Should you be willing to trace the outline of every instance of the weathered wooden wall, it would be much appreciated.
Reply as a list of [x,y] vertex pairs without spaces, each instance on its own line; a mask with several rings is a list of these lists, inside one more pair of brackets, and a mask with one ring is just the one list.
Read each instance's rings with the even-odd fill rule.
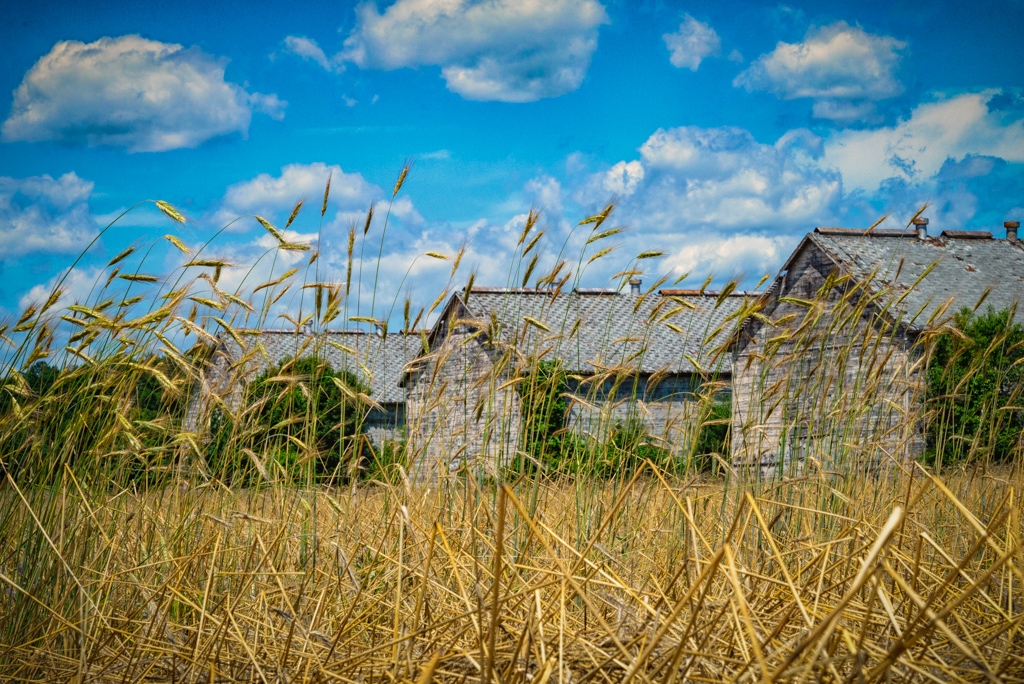
[[[923,390],[916,352],[904,328],[893,325],[872,306],[858,308],[858,297],[844,298],[844,286],[832,287],[824,298],[818,294],[835,265],[811,243],[794,260],[764,313],[781,325],[748,325],[736,350],[733,371],[732,452],[735,467],[767,477],[802,473],[810,458],[825,469],[854,467],[875,468],[882,464],[906,462],[924,447],[915,416],[919,410]],[[816,302],[810,307],[778,299],[790,297]]]
[[714,383],[715,389],[701,386],[701,380],[688,374],[668,375],[651,387],[649,376],[644,375],[627,379],[616,387],[605,386],[596,388],[588,384],[572,386],[570,392],[581,401],[572,402],[567,422],[569,427],[579,434],[602,442],[618,424],[631,421],[639,421],[658,445],[676,452],[688,452],[691,440],[696,436],[702,401],[697,395],[698,391],[717,393],[724,397],[729,384],[728,373],[722,373]]
[[446,475],[464,467],[481,468],[496,474],[499,468],[511,462],[519,439],[520,402],[514,387],[501,387],[510,377],[507,357],[466,326],[457,326],[454,330],[435,339],[432,351],[408,377],[407,427],[412,476],[421,480]]

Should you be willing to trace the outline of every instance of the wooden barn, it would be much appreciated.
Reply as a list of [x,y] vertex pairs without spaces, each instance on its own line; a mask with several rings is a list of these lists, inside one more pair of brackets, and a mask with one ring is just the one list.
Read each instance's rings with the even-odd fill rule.
[[406,392],[399,384],[404,367],[422,351],[420,334],[390,334],[385,337],[361,330],[332,330],[317,333],[292,329],[251,329],[238,331],[238,340],[226,334],[219,335],[210,362],[206,365],[189,405],[187,423],[194,430],[204,421],[208,421],[211,411],[222,403],[232,410],[239,406],[246,384],[268,368],[280,365],[285,359],[312,356],[325,360],[334,370],[349,370],[370,389],[370,397],[376,405],[367,413],[364,428],[373,443],[380,445],[385,439],[404,439]]
[[492,470],[511,461],[520,445],[521,402],[516,385],[538,361],[555,361],[569,376],[570,407],[566,425],[585,437],[602,440],[609,429],[626,420],[643,421],[650,435],[668,446],[677,445],[695,394],[710,384],[727,393],[730,370],[728,354],[721,353],[745,294],[687,290],[641,291],[639,280],[632,280],[630,292],[581,288],[570,292],[513,288],[475,288],[452,295],[427,339],[428,352],[408,372],[402,384],[408,393],[408,433],[420,476],[434,476],[470,466]]
[[924,396],[921,334],[965,306],[975,308],[980,302],[1000,310],[1017,305],[1016,320],[1024,323],[1024,248],[1016,235],[1016,225],[1008,222],[1005,240],[981,231],[947,231],[929,237],[927,219],[918,219],[914,230],[878,230],[818,228],[802,240],[761,299],[760,315],[746,319],[733,345],[733,411],[731,435],[734,465],[764,477],[796,474],[811,460],[824,469],[853,464],[872,469],[882,463],[902,463],[917,456],[925,446],[920,421],[914,421]]

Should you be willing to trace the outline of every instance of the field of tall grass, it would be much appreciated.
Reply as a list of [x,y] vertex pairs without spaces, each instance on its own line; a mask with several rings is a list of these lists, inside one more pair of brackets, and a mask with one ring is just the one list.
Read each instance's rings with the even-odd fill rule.
[[[1010,321],[989,335],[971,337],[968,319],[938,321],[920,362],[935,390],[906,421],[922,422],[932,444],[922,463],[897,459],[885,469],[845,466],[842,450],[767,480],[735,467],[717,430],[725,425],[718,391],[693,391],[694,417],[677,446],[643,434],[627,440],[568,439],[550,413],[562,394],[549,392],[550,368],[523,351],[522,386],[545,388],[517,449],[526,455],[516,463],[417,480],[408,475],[417,456],[413,442],[370,443],[359,424],[373,403],[359,377],[324,366],[313,343],[300,373],[298,361],[268,370],[236,404],[215,402],[198,422],[187,415],[219,335],[246,340],[243,330],[274,325],[321,332],[335,326],[378,324],[383,334],[404,335],[434,314],[446,293],[420,314],[376,286],[387,232],[354,225],[349,237],[346,273],[326,274],[309,246],[292,244],[266,218],[252,217],[278,241],[266,258],[302,253],[301,267],[228,291],[219,286],[227,262],[214,257],[217,242],[197,247],[167,235],[182,264],[172,274],[150,272],[145,244],[116,255],[91,293],[55,291],[3,328],[5,373],[0,398],[0,679],[13,681],[478,682],[526,683],[737,681],[1024,681],[1024,573],[1020,445],[997,440],[1020,412],[1020,341]],[[507,276],[507,285],[572,290],[596,259],[612,259],[609,209],[577,225],[582,252],[568,255],[572,241],[552,249],[550,271],[536,272],[542,231],[531,213]],[[641,271],[653,251],[629,260],[615,278],[618,286]],[[329,184],[321,208],[296,207],[287,224],[326,212]],[[450,289],[461,280],[458,255],[430,253],[425,258],[452,261]],[[733,321],[760,314],[754,297]],[[160,203],[171,224],[186,220],[171,205]],[[355,311],[355,298],[369,292],[371,305]],[[841,410],[864,413],[854,401]]]

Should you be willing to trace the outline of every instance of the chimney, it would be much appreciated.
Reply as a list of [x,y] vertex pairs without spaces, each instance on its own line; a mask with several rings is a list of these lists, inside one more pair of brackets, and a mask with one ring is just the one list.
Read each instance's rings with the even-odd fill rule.
[[919,239],[927,239],[928,235],[928,230],[929,218],[921,217],[914,219],[912,223],[917,231]]
[[641,292],[641,288],[642,280],[638,278],[633,278],[629,280],[630,290],[631,294],[635,295],[639,295]]
[[1012,243],[1017,242],[1018,236],[1018,229],[1020,225],[1019,221],[1008,221],[1003,223],[1006,230],[1006,240]]

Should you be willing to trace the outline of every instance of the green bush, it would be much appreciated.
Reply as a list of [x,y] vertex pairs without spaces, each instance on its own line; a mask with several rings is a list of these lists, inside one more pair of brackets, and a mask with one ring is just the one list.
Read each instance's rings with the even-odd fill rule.
[[581,464],[580,469],[600,477],[630,476],[647,460],[662,468],[671,466],[671,455],[669,450],[654,443],[644,422],[636,418],[631,418],[617,423],[613,428],[606,443],[595,447],[589,464]]
[[[0,448],[6,466],[12,475],[21,474],[34,481],[47,482],[66,465],[77,468],[80,454],[100,448],[124,460],[112,470],[121,484],[157,477],[171,465],[175,448],[173,437],[179,427],[186,403],[179,370],[161,357],[154,357],[147,364],[131,363],[119,358],[101,364],[60,367],[39,360],[24,371],[20,382],[10,374],[0,382],[0,412],[5,428]],[[112,396],[123,421],[109,410]],[[95,472],[97,463],[86,464],[86,471]],[[15,401],[20,409],[14,414]]]
[[996,311],[990,306],[984,314],[975,314],[969,309],[963,309],[955,315],[952,328],[936,336],[926,374],[929,415],[926,430],[926,447],[923,460],[939,469],[945,465],[981,459],[1004,463],[1020,453],[1024,421],[1024,412],[1021,408],[1024,385],[1024,326],[1013,322],[1011,310]]
[[407,445],[404,440],[386,440],[377,448],[368,448],[364,453],[360,468],[360,476],[363,480],[386,482],[390,484],[398,484],[401,480],[401,474],[403,470],[408,474],[408,452]]
[[516,472],[535,472],[539,467],[548,472],[568,471],[585,448],[578,437],[565,429],[569,403],[566,397],[568,389],[568,375],[557,361],[541,361],[532,365],[530,374],[516,386],[519,395],[521,412],[520,450],[528,456],[517,454],[511,468]]
[[732,412],[731,396],[718,396],[707,406],[708,414],[701,423],[693,452],[693,465],[698,470],[704,472],[715,471],[718,461],[713,454],[727,457],[730,452],[729,434]]
[[61,375],[60,369],[44,361],[40,360],[32,364],[24,374],[26,383],[35,395],[40,396],[47,394],[51,389]]
[[334,482],[345,480],[351,464],[367,457],[369,446],[363,432],[363,423],[368,405],[355,397],[368,395],[369,389],[352,372],[335,370],[322,359],[305,357],[269,368],[246,386],[245,405],[253,408],[251,419],[263,441],[252,449],[256,453],[283,454],[277,460],[284,467],[290,478],[298,480],[311,475],[315,481]]
[[[531,366],[531,373],[516,386],[520,401],[522,421],[520,450],[527,456],[517,455],[511,468],[515,472],[533,472],[540,465],[545,472],[613,477],[630,474],[647,459],[665,469],[683,465],[671,457],[670,451],[651,437],[643,421],[633,418],[620,421],[613,426],[604,444],[590,442],[565,427],[569,410],[568,391],[568,375],[557,361],[542,361]],[[702,421],[692,453],[692,464],[702,471],[712,470],[718,461],[711,454],[729,454],[728,438],[731,415],[731,398],[719,396],[711,401],[706,415]]]

